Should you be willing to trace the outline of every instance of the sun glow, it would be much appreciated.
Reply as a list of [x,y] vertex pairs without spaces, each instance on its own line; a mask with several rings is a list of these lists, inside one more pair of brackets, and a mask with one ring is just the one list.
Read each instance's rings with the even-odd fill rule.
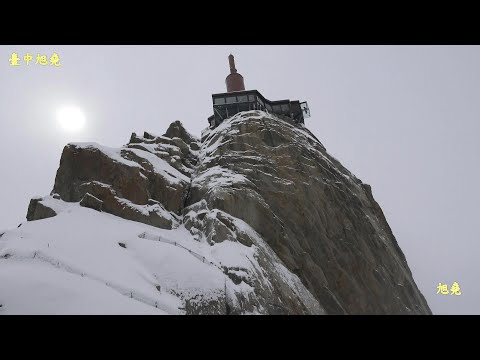
[[85,126],[86,120],[85,116],[81,109],[77,107],[73,106],[67,106],[60,108],[57,112],[57,119],[61,127],[66,131],[73,132],[77,132],[82,130]]

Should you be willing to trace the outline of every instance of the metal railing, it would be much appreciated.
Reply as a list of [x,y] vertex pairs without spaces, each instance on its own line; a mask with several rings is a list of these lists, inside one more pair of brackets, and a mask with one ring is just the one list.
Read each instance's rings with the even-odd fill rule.
[[[161,304],[158,300],[154,300],[151,296],[135,292],[130,289],[117,284],[113,284],[105,280],[100,277],[85,273],[80,269],[57,260],[41,251],[35,251],[32,256],[19,255],[15,254],[6,254],[2,257],[3,259],[16,260],[32,259],[43,262],[48,263],[53,266],[72,274],[87,278],[94,281],[100,282],[104,284],[122,295],[127,296],[137,301],[139,301],[145,304],[153,307],[162,309]],[[163,310],[167,312],[164,308]]]
[[148,234],[144,232],[137,236],[140,238],[154,241],[158,241],[163,243],[167,243],[183,249],[186,250],[193,256],[204,263],[214,266],[219,269],[223,272],[225,272],[224,268],[207,259],[202,255],[191,250],[186,247],[175,241],[173,241],[160,237],[162,236],[157,236]]

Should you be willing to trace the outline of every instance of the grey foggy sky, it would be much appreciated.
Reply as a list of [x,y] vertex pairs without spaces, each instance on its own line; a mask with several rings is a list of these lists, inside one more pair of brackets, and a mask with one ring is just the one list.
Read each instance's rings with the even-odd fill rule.
[[[238,71],[244,76],[246,89],[257,89],[269,100],[295,99],[308,101],[312,115],[305,124],[338,160],[364,182],[372,185],[373,195],[381,206],[412,271],[415,280],[435,314],[480,314],[480,289],[476,282],[480,273],[478,232],[480,195],[478,188],[480,144],[480,46],[38,46],[31,46],[0,46],[0,119],[1,123],[0,162],[0,229],[13,228],[25,220],[29,200],[32,196],[49,194],[52,188],[62,149],[67,142],[90,141],[117,147],[127,143],[132,132],[150,131],[162,135],[172,121],[180,120],[191,133],[198,136],[207,125],[207,117],[211,115],[211,94],[225,91],[225,78],[228,73],[228,53],[234,53]],[[87,127],[80,133],[66,133],[56,124],[55,111],[65,104],[73,104],[83,109],[87,117]],[[62,65],[58,68],[35,65],[10,67],[8,61],[12,52],[51,55],[54,51],[59,54]],[[461,285],[462,294],[458,297],[435,294],[439,281],[451,285],[455,280]]]

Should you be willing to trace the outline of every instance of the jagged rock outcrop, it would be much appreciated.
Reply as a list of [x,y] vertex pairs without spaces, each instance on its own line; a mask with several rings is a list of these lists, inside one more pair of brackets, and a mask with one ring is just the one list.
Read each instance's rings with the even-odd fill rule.
[[[179,217],[182,213],[184,203],[190,184],[189,176],[196,161],[189,147],[182,139],[155,136],[145,133],[143,137],[132,136],[129,144],[120,149],[109,148],[93,143],[67,145],[63,151],[52,194],[58,194],[62,200],[69,202],[79,202],[87,196],[93,197],[102,202],[102,211],[128,219],[163,228],[173,229],[179,225]],[[193,145],[193,139],[187,138]]]
[[53,209],[42,203],[42,197],[36,197],[31,199],[28,209],[26,219],[27,217],[27,221],[33,221],[37,220],[44,219],[56,216],[57,214]]
[[[199,139],[197,139],[187,132],[180,121],[176,120],[178,121],[172,122],[164,135],[164,136],[172,139],[177,138],[181,139],[185,144],[190,145],[193,143],[197,143]],[[199,149],[195,149],[193,150],[197,150]]]
[[[206,296],[201,290],[188,292],[175,291],[175,296],[182,298],[188,313],[335,314],[431,314],[430,309],[415,283],[404,256],[396,241],[380,207],[374,199],[370,187],[364,184],[327,153],[321,142],[304,127],[260,111],[238,113],[213,130],[204,131],[201,141],[188,133],[179,121],[172,123],[162,137],[145,132],[142,137],[132,133],[129,143],[120,149],[108,148],[92,143],[67,145],[63,151],[52,195],[66,202],[79,202],[84,206],[163,229],[186,228],[196,243],[208,245],[212,261],[226,276],[224,291],[218,289]],[[44,208],[38,199],[30,205],[28,220],[35,220],[54,215]],[[235,262],[230,252],[224,250],[230,248],[235,249]]]

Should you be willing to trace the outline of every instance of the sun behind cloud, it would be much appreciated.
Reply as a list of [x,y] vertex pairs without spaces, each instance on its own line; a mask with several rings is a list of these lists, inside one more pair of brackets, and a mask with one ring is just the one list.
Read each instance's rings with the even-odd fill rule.
[[85,115],[81,109],[75,106],[64,106],[59,108],[57,112],[57,118],[58,122],[63,130],[70,132],[79,132],[85,127],[86,121]]

